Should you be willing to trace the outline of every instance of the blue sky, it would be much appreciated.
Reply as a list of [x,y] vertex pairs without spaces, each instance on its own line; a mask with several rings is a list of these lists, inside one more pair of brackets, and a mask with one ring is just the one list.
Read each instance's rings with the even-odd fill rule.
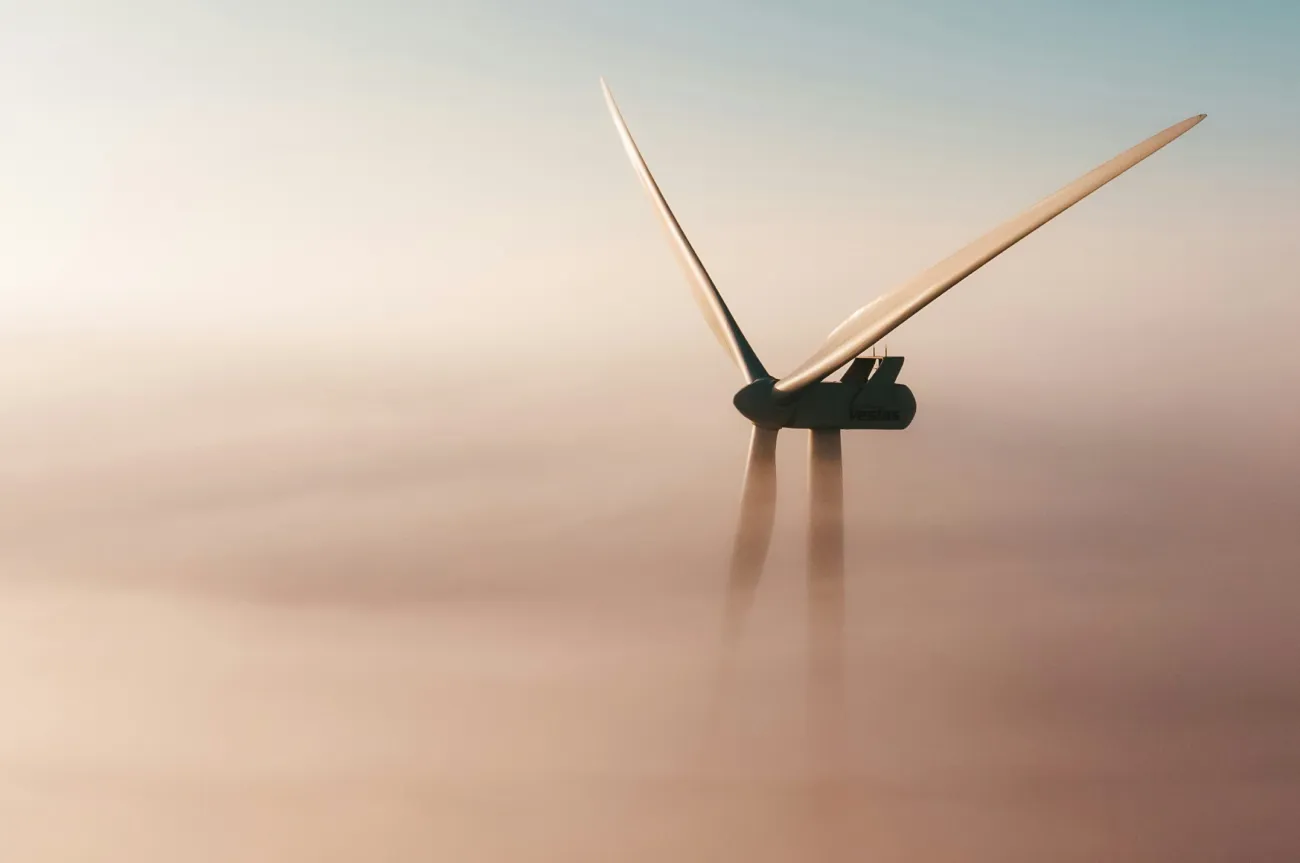
[[[927,349],[970,350],[972,315],[990,339],[1041,331],[1136,300],[1144,323],[1180,303],[1184,338],[1207,338],[1243,305],[1210,303],[1231,278],[1249,281],[1263,307],[1288,313],[1300,179],[1300,13],[1287,3],[666,3],[527,2],[179,4],[45,4],[12,13],[0,44],[0,90],[10,108],[0,127],[0,220],[15,248],[0,270],[0,310],[11,335],[83,331],[295,334],[370,333],[383,342],[398,332],[455,353],[503,332],[505,357],[526,355],[563,364],[615,346],[628,363],[656,355],[662,341],[678,342],[692,366],[711,350],[604,115],[596,79],[606,75],[666,193],[742,321],[786,365],[858,305],[1135,141],[1193,113],[1209,112],[1210,121],[1007,255],[901,332]],[[1059,279],[1047,302],[1031,285]]]

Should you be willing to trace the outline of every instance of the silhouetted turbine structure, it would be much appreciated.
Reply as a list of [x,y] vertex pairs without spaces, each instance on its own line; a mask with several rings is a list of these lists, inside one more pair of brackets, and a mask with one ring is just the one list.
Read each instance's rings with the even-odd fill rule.
[[[809,475],[808,576],[812,685],[838,697],[844,608],[844,545],[841,431],[863,429],[900,430],[910,425],[917,405],[909,388],[896,382],[903,358],[862,355],[911,316],[1027,235],[1191,129],[1207,116],[1202,113],[1175,124],[1111,159],[923,272],[861,308],[839,325],[810,357],[781,379],[770,375],[747,340],[673,214],[634,141],[608,87],[600,82],[621,141],[668,235],[708,325],[741,372],[746,384],[732,397],[735,408],[753,424],[731,564],[725,627],[729,642],[737,636],[761,574],[770,543],[776,503],[775,451],[778,431],[785,427],[809,430]],[[848,369],[838,382],[825,380],[847,364]]]

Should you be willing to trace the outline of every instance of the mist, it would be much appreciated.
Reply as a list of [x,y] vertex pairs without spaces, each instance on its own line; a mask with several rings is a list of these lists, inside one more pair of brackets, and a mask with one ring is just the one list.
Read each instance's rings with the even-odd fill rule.
[[816,772],[804,707],[804,434],[786,432],[779,447],[781,496],[775,544],[722,713],[714,702],[725,567],[747,432],[720,392],[703,397],[655,388],[666,369],[612,360],[599,377],[552,389],[546,369],[491,398],[429,359],[322,347],[271,354],[139,344],[76,367],[85,350],[27,349],[58,397],[25,391],[15,374],[2,429],[6,453],[0,670],[9,699],[0,731],[0,840],[9,857],[32,860],[556,859],[805,859],[810,854],[889,860],[1277,859],[1293,852],[1300,703],[1294,654],[1300,465],[1288,444],[1297,428],[1216,420],[1199,398],[1172,407],[1112,396],[1107,409],[1141,422],[1090,422],[1050,399],[992,409],[951,388],[921,393],[919,416],[909,431],[845,436],[848,596],[844,733],[832,770]]

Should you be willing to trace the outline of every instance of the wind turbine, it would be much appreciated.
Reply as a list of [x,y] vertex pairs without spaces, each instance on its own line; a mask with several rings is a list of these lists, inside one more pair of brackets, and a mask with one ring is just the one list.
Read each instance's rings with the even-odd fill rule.
[[[753,424],[730,568],[726,629],[734,637],[756,588],[770,544],[776,501],[775,451],[778,432],[784,428],[809,430],[809,525],[807,554],[812,638],[837,663],[837,643],[843,612],[844,542],[841,431],[849,429],[904,429],[914,417],[916,402],[909,388],[896,382],[903,357],[862,355],[903,322],[1027,235],[1191,129],[1207,116],[1199,114],[1165,129],[1097,167],[935,265],[864,306],[839,325],[809,358],[780,379],[768,373],[742,332],[669,207],[631,135],[609,89],[602,78],[604,95],[622,143],[672,243],[708,325],[741,372],[746,384],[732,397],[735,408]],[[825,380],[845,365],[850,367],[837,383]],[[837,667],[826,671],[837,678]]]

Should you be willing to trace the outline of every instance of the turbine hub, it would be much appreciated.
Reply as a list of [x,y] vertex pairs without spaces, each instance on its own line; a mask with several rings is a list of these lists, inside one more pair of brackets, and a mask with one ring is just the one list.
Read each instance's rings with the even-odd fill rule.
[[733,396],[733,404],[739,412],[757,426],[769,429],[778,429],[786,427],[793,415],[793,405],[789,403],[782,403],[778,398],[774,388],[776,380],[772,378],[765,378],[752,382],[741,389]]

